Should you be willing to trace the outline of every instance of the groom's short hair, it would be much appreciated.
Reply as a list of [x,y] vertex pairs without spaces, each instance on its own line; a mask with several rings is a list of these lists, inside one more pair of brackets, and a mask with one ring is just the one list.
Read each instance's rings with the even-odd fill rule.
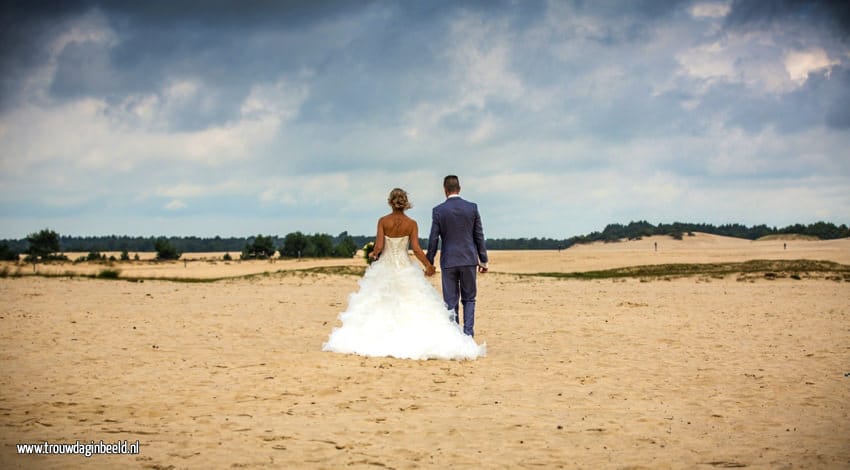
[[460,191],[460,185],[458,177],[455,175],[449,175],[444,178],[444,184],[443,182],[444,189],[450,193],[456,193]]

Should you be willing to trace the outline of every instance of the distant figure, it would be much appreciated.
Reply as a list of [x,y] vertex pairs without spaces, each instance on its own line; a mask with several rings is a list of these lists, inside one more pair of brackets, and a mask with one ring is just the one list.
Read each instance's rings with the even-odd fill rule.
[[783,243],[783,249],[786,250],[787,250],[787,243]]
[[657,242],[654,242],[654,249],[657,253],[658,244]]

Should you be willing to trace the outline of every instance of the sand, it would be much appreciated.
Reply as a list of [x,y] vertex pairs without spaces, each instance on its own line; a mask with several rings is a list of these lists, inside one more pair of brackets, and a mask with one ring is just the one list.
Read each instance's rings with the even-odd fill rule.
[[[23,276],[0,281],[0,468],[444,468],[712,468],[745,466],[759,468],[849,468],[850,454],[850,283],[819,279],[736,280],[699,277],[669,280],[565,281],[510,273],[567,272],[642,264],[715,262],[754,259],[824,259],[850,264],[850,241],[745,241],[700,234],[678,242],[664,236],[625,243],[582,246],[559,252],[491,252],[492,272],[480,278],[476,339],[488,343],[488,356],[475,361],[412,361],[323,353],[320,348],[357,285],[357,276],[310,274],[291,270],[323,265],[359,265],[360,260],[145,264],[116,264],[123,274],[144,270],[146,276],[215,278],[282,269],[283,273],[205,283],[186,283],[157,280],[141,282]],[[140,440],[139,455],[17,455],[15,443],[73,442]],[[97,272],[102,266],[69,265],[38,268]]]

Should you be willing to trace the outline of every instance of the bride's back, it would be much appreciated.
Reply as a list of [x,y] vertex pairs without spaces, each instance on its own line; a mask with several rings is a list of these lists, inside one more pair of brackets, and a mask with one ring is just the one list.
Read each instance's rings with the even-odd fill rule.
[[393,213],[379,219],[385,236],[393,238],[400,238],[406,236],[410,236],[416,225],[414,220],[403,214]]

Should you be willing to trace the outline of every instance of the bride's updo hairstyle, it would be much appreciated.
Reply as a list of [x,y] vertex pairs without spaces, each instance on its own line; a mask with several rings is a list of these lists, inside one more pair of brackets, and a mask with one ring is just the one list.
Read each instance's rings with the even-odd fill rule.
[[410,209],[413,205],[409,202],[407,192],[402,189],[398,188],[394,188],[390,193],[388,199],[389,204],[393,209],[404,210]]

